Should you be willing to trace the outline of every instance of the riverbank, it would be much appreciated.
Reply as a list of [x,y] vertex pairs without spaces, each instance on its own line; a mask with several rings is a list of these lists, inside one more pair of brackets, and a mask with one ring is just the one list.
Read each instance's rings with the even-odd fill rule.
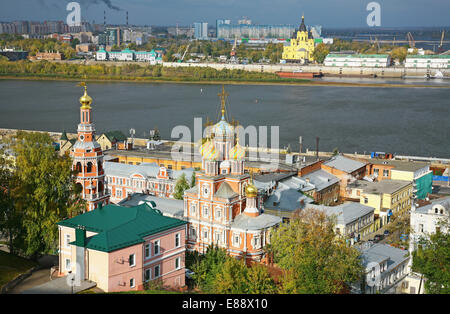
[[198,84],[217,85],[221,84],[234,85],[252,85],[256,86],[260,85],[275,86],[320,86],[343,87],[360,87],[405,88],[443,88],[449,89],[450,85],[435,85],[413,84],[372,83],[342,82],[329,81],[301,80],[275,81],[268,81],[222,80],[205,80],[183,79],[174,79],[170,78],[160,79],[143,77],[125,78],[113,78],[109,77],[101,78],[92,78],[56,76],[40,75],[24,75],[0,74],[0,80],[20,80],[43,81],[70,81],[77,82],[82,81],[99,83],[103,82],[140,83],[164,83],[187,84]]

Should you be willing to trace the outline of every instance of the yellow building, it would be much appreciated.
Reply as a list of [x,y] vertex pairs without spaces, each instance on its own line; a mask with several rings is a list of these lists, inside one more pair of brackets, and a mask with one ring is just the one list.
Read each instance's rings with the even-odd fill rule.
[[355,198],[359,197],[361,204],[375,208],[375,228],[377,229],[388,223],[389,223],[391,215],[397,215],[402,214],[410,210],[411,208],[413,192],[413,183],[411,182],[399,180],[384,180],[377,182],[371,182],[362,180],[358,180],[346,187],[350,190],[351,198]]
[[304,23],[304,16],[302,16],[302,21],[300,26],[293,38],[291,38],[289,46],[284,46],[283,50],[282,59],[286,60],[286,62],[298,62],[302,63],[314,61],[313,54],[315,46],[314,45],[314,40],[311,34],[307,29]]

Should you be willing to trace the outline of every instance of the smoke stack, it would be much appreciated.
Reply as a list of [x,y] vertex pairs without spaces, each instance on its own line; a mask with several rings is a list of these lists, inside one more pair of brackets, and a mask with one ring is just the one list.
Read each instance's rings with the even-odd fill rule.
[[316,155],[318,161],[319,158],[319,137],[316,137]]
[[104,11],[104,26],[106,26],[106,11]]
[[126,24],[128,27],[128,11],[126,11]]

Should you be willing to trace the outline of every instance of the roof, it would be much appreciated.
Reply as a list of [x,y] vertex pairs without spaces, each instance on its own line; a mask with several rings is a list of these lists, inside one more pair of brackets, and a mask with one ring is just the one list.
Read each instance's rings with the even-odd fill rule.
[[101,208],[98,208],[72,218],[58,222],[58,225],[67,227],[76,228],[79,226],[85,227],[86,231],[96,232],[97,234],[87,238],[84,247],[105,252],[109,252],[140,243],[144,242],[144,237],[177,227],[188,223],[179,219],[164,216],[156,209],[152,209],[149,205],[143,204],[132,207],[124,207],[110,204]]
[[255,217],[251,217],[243,213],[237,215],[231,225],[231,228],[234,228],[246,230],[258,230],[271,227],[281,223],[282,219],[281,217],[276,216],[268,214],[261,214]]
[[390,55],[386,54],[350,54],[346,55],[340,54],[329,54],[326,56],[331,58],[335,57],[340,58],[346,57],[344,58],[386,58]]
[[227,182],[223,182],[215,193],[214,196],[216,197],[228,199],[229,199],[233,198],[239,195],[230,187],[230,186]]
[[363,248],[359,248],[361,255],[362,264],[365,268],[372,262],[378,263],[382,261],[387,260],[387,273],[409,258],[408,256],[408,251],[393,247],[389,245],[385,244],[374,244],[370,246]]
[[404,171],[412,171],[414,172],[418,170],[426,167],[429,166],[429,163],[421,162],[403,161],[397,160],[375,159],[369,159],[369,163],[376,165],[384,165],[393,166],[395,170]]
[[375,208],[358,203],[354,202],[348,202],[335,206],[315,205],[311,204],[306,207],[311,208],[323,211],[327,216],[335,216],[337,219],[337,224],[342,225],[347,225],[353,222],[358,219],[367,215],[372,212],[374,212]]
[[261,183],[273,182],[271,181],[277,182],[279,181],[295,175],[298,173],[296,172],[282,172],[280,173],[271,173],[259,175],[257,175],[254,177],[254,181],[263,182]]
[[341,155],[338,155],[323,163],[323,164],[330,167],[333,167],[339,170],[343,171],[347,173],[351,173],[365,166],[365,164],[361,162],[345,157]]
[[135,193],[130,195],[130,199],[126,198],[117,204],[126,207],[131,207],[139,205],[143,202],[154,202],[157,208],[161,211],[163,215],[173,217],[178,217],[182,218],[184,215],[184,201],[170,198],[162,198],[154,196],[141,193]]
[[301,177],[301,179],[305,180],[309,179],[309,183],[315,186],[316,191],[320,191],[339,182],[341,180],[335,176],[325,171],[320,169],[310,173]]
[[127,136],[121,131],[115,130],[117,131],[111,131],[103,133],[111,142],[115,140],[118,141],[123,141],[127,140]]
[[450,196],[448,197],[446,197],[432,200],[427,204],[423,206],[419,207],[416,208],[415,211],[423,214],[427,214],[429,211],[434,205],[438,205],[438,204],[443,206],[449,210],[450,210]]
[[440,55],[408,55],[407,54],[406,59],[413,59],[417,58],[424,59],[450,59],[450,55],[438,54]]
[[[112,176],[130,177],[134,174],[138,174],[146,178],[151,177],[156,178],[159,172],[160,166],[155,163],[142,163],[138,165],[133,165],[115,162],[109,162],[105,161],[104,164],[105,175]],[[179,178],[184,173],[188,180],[194,172],[194,168],[189,168],[181,170],[173,170],[167,169],[168,174],[171,179],[175,179]]]
[[412,181],[394,180],[388,179],[376,182],[372,182],[363,180],[357,180],[347,186],[353,188],[358,188],[362,189],[364,193],[375,194],[392,194],[405,187],[412,184]]
[[[289,186],[281,182],[280,182],[276,190],[267,199],[264,203],[264,207],[268,209],[274,210],[293,211],[303,208],[305,205],[313,202],[313,199],[310,198],[302,193],[297,191],[297,189],[289,187]],[[276,203],[274,206],[274,202]]]

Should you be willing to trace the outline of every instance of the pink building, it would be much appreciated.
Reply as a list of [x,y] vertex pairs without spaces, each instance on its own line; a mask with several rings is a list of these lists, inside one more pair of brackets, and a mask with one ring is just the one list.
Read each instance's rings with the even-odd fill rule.
[[185,286],[185,248],[186,222],[175,218],[163,216],[159,210],[146,203],[133,207],[123,207],[115,205],[100,206],[96,209],[70,219],[64,220],[58,223],[59,231],[59,272],[61,276],[67,275],[69,271],[78,275],[81,280],[90,280],[97,283],[97,287],[107,292],[138,290],[144,289],[145,283],[154,280],[162,280],[164,286],[174,288]]

